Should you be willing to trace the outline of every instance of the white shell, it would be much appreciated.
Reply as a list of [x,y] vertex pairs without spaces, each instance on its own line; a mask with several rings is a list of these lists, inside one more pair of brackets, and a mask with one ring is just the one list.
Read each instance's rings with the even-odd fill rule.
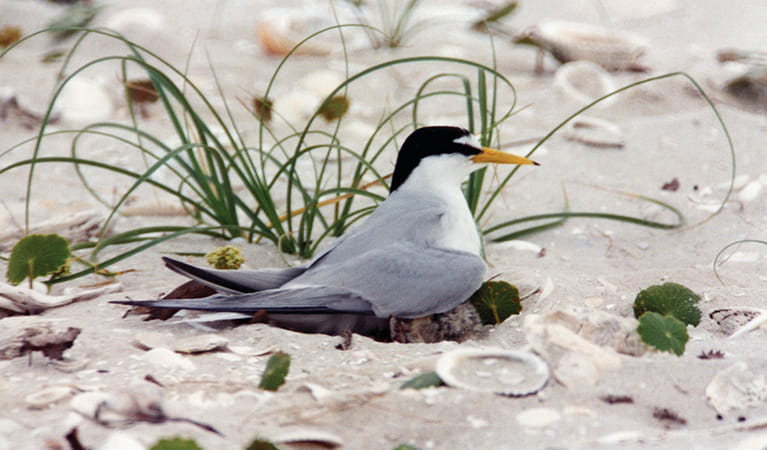
[[278,434],[270,436],[271,441],[278,443],[320,443],[330,448],[341,446],[344,444],[343,438],[333,433],[315,428],[296,427],[294,428],[282,428]]
[[30,394],[25,397],[25,402],[30,409],[42,409],[53,405],[69,397],[73,394],[73,388],[66,386],[51,386],[34,393]]
[[[617,86],[611,75],[606,72],[602,67],[595,63],[588,61],[576,61],[563,64],[557,70],[554,77],[554,86],[571,99],[584,106],[607,94],[616,90]],[[599,103],[599,105],[606,106],[613,103],[617,97],[613,96],[606,99]]]
[[723,415],[737,413],[754,408],[759,408],[763,413],[767,399],[767,365],[763,362],[756,367],[751,367],[745,362],[741,361],[719,372],[706,388],[706,395],[709,401],[716,411]]
[[609,70],[619,70],[628,69],[637,64],[638,59],[644,54],[648,46],[648,41],[644,38],[632,33],[622,32],[594,25],[570,22],[553,21],[540,24],[533,32],[534,37],[550,51],[561,61],[572,61],[585,60],[594,62]]
[[113,112],[113,103],[110,95],[102,83],[96,80],[82,77],[77,77],[72,79],[66,84],[56,102],[57,109],[61,112],[62,118],[66,121],[81,123],[87,123],[105,120],[111,117]]
[[177,369],[190,371],[195,369],[195,365],[189,359],[170,350],[165,348],[155,348],[148,351],[141,356],[143,360],[156,367],[171,370]]
[[595,147],[606,148],[622,148],[625,144],[625,140],[621,128],[609,121],[590,116],[580,115],[568,122],[565,126],[563,132],[564,136],[569,140]]
[[549,367],[544,360],[531,352],[496,349],[458,349],[441,355],[436,364],[436,373],[444,383],[450,386],[478,392],[489,392],[512,396],[524,396],[533,394],[541,390],[548,382],[550,375]]
[[229,341],[227,338],[214,334],[203,334],[183,339],[178,342],[174,345],[173,350],[180,353],[199,353],[222,349],[226,347]]

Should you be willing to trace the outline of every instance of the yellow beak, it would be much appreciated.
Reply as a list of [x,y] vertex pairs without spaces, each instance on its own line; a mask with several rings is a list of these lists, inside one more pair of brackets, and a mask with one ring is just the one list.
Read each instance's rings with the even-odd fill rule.
[[510,164],[526,165],[524,164],[540,165],[536,162],[527,158],[508,153],[485,147],[482,147],[482,152],[470,158],[475,163],[487,163]]

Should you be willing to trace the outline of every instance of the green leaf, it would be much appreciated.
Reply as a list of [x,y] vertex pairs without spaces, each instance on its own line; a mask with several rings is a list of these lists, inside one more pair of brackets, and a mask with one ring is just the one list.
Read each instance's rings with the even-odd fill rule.
[[263,439],[257,438],[252,441],[246,448],[245,450],[280,450],[277,446],[271,442]]
[[417,376],[404,383],[399,389],[422,389],[430,387],[435,387],[443,385],[443,382],[439,376],[434,372],[428,372]]
[[637,330],[643,342],[655,348],[660,351],[674,352],[677,356],[681,356],[685,350],[685,346],[689,338],[685,324],[676,318],[669,316],[664,316],[655,312],[645,312],[639,319],[639,324]]
[[271,391],[276,391],[279,387],[285,383],[285,378],[289,370],[291,358],[288,354],[281,352],[274,353],[268,361],[258,388]]
[[521,313],[522,308],[518,290],[515,286],[503,281],[489,281],[484,283],[472,296],[469,300],[472,304],[476,308],[481,320],[484,325],[495,325],[502,322],[512,315]]
[[48,235],[29,235],[20,240],[14,247],[10,257],[6,276],[9,283],[16,285],[26,278],[33,279],[40,276],[44,276],[57,271],[65,265],[70,254],[68,243],[65,239],[55,234]]
[[408,444],[400,444],[393,448],[393,450],[419,450],[418,448]]
[[149,449],[151,450],[204,450],[193,440],[176,437],[174,438],[162,438]]
[[348,110],[350,105],[350,100],[345,95],[339,95],[329,99],[322,104],[318,111],[318,112],[325,120],[330,121],[336,120],[344,116]]
[[662,315],[671,316],[686,324],[697,326],[701,318],[701,311],[695,304],[700,301],[700,296],[696,294],[685,286],[675,283],[668,282],[662,285],[655,285],[641,291],[637,296],[634,302],[633,306],[635,317],[639,318],[646,312],[655,312]]

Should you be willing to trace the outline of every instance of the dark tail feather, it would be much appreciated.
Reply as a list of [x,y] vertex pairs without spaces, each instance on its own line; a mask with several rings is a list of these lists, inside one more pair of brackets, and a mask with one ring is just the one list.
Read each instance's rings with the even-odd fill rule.
[[305,271],[304,267],[281,269],[244,270],[222,270],[203,268],[189,264],[167,257],[163,257],[166,267],[179,274],[198,281],[219,291],[236,294],[254,292],[270,289],[276,289]]

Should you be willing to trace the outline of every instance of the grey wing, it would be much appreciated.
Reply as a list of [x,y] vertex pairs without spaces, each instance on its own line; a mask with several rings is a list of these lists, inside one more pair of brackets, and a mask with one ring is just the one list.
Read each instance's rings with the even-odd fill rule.
[[285,287],[314,285],[343,287],[358,293],[371,304],[376,317],[386,317],[392,315],[404,318],[415,318],[451,310],[468,299],[481,285],[487,268],[481,257],[471,253],[433,247],[422,247],[396,243],[386,247],[374,249],[339,263],[318,265],[287,283]]
[[302,267],[279,269],[241,270],[221,270],[199,267],[166,257],[162,257],[166,266],[173,271],[189,278],[200,282],[215,289],[220,292],[237,293],[245,293],[277,288],[304,272],[306,268]]
[[220,294],[198,299],[145,301],[131,301],[125,300],[109,302],[134,306],[147,306],[159,308],[185,309],[250,313],[264,310],[271,313],[290,314],[344,313],[367,314],[372,314],[373,310],[370,303],[357,293],[350,289],[330,286],[312,286],[300,288],[284,288],[232,295]]

